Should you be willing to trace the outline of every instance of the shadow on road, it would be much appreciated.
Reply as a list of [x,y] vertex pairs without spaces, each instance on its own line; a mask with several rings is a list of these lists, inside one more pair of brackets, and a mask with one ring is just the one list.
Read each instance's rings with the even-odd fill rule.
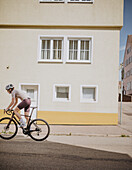
[[109,170],[110,169],[118,169],[122,170],[127,169],[127,170],[131,169],[132,165],[132,158],[125,154],[114,153],[112,152],[101,151],[93,149],[86,148],[57,143],[45,141],[46,142],[35,142],[29,139],[27,140],[14,139],[9,141],[5,141],[0,139],[0,169],[27,169],[38,169],[36,170],[42,169],[61,170],[65,169],[70,170],[80,170],[85,169],[92,170],[96,169],[100,170],[105,169]]

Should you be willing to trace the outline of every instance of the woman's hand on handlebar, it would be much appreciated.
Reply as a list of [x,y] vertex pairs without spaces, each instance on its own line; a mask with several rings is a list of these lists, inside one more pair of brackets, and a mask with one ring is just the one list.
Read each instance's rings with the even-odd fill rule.
[[7,113],[5,114],[11,115],[10,112],[14,111],[10,109],[4,109],[4,114]]
[[10,109],[4,109],[4,113],[8,111]]

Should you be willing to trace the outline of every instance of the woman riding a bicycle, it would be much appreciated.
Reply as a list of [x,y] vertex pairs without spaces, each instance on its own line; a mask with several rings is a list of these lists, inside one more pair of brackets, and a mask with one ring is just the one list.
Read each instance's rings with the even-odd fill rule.
[[[12,110],[16,105],[18,106],[14,109],[15,116],[16,115],[20,121],[21,125],[20,123],[20,127],[25,127],[26,125],[26,124],[19,113],[20,110],[23,109],[24,109],[24,112],[27,123],[28,121],[29,112],[30,110],[31,100],[27,94],[22,91],[18,90],[15,90],[13,85],[11,84],[10,84],[6,86],[6,89],[8,93],[12,95],[12,100],[11,102],[5,111],[9,110],[10,109]],[[17,105],[18,101],[18,98],[22,101]]]
[[[42,141],[46,139],[49,135],[50,133],[50,129],[49,125],[45,120],[38,118],[32,120],[31,118],[33,113],[33,110],[37,108],[38,107],[32,107],[32,110],[29,116],[29,112],[31,103],[31,99],[28,96],[28,95],[23,92],[19,90],[14,90],[14,86],[11,84],[9,84],[6,88],[7,92],[12,95],[12,100],[10,104],[4,112],[5,113],[8,115],[11,115],[11,117],[4,117],[0,119],[0,138],[7,140],[11,139],[15,137],[18,131],[18,125],[20,126],[24,135],[26,135],[30,136],[33,140],[38,141]],[[24,108],[25,114],[23,115],[21,115],[17,112]],[[25,129],[25,125],[26,125],[21,116],[25,116],[25,117],[27,121],[27,125]],[[13,109],[16,105],[18,101],[18,97],[19,98],[23,101],[21,101],[13,111]],[[16,117],[17,115],[18,119]]]

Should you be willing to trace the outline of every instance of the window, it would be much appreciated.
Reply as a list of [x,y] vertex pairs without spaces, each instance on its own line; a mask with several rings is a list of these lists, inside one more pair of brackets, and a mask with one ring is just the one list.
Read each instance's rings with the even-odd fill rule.
[[53,40],[53,59],[57,59],[61,60],[62,54],[62,40]]
[[131,68],[130,73],[132,76],[132,70]]
[[127,90],[131,90],[131,82],[128,82],[127,85]]
[[126,76],[127,77],[131,76],[130,75],[130,71],[127,71]]
[[34,99],[34,89],[27,89],[27,93],[30,98],[33,99]]
[[76,40],[70,40],[69,43],[69,60],[77,60],[78,52],[78,41]]
[[80,60],[89,60],[89,41],[81,41],[80,44],[81,42],[80,55]]
[[132,60],[132,56],[129,57],[129,61],[131,64]]
[[127,65],[127,63],[125,59],[125,68]]
[[93,40],[89,39],[69,39],[68,42],[68,50],[69,50],[67,62],[84,62],[91,63],[91,54],[92,52],[91,45],[92,47],[91,42]]
[[71,37],[71,38],[64,35],[55,37],[50,37],[50,35],[46,37],[42,35],[39,39],[39,47],[38,62],[56,62],[60,63],[64,62],[69,63],[92,63],[92,57],[93,49],[92,51],[93,42],[93,38],[91,37],[85,37],[81,38],[77,37]]
[[50,40],[42,40],[41,53],[41,59],[50,59]]
[[39,61],[42,61],[47,62],[45,61],[52,62],[57,62],[62,61],[63,55],[62,57],[63,53],[63,39],[57,39],[51,38],[53,39],[44,38],[40,38],[40,52]]
[[71,101],[71,86],[69,85],[54,85],[53,90],[53,100],[55,101],[59,101],[66,102]]
[[98,87],[93,85],[88,86],[90,85],[82,85],[80,91],[81,91],[80,98],[81,96],[81,100],[79,101],[84,102],[88,103],[86,102],[90,103],[88,102],[93,103],[94,103],[98,101]]
[[129,54],[131,52],[131,48],[130,46],[127,50],[127,54]]
[[126,77],[126,73],[124,71],[124,80]]
[[126,61],[126,67],[128,64],[126,59]]

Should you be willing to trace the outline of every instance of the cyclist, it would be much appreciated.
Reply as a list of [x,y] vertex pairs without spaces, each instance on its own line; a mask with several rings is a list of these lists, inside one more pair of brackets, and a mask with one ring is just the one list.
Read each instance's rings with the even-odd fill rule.
[[7,85],[5,89],[6,89],[8,93],[12,95],[12,100],[8,107],[7,106],[6,112],[8,109],[12,109],[11,110],[15,107],[18,102],[18,97],[21,101],[14,110],[14,112],[20,121],[20,127],[25,127],[26,125],[26,124],[19,113],[18,112],[22,109],[24,108],[24,112],[27,123],[28,121],[28,117],[27,117],[29,114],[31,102],[31,100],[28,96],[27,94],[22,91],[18,90],[15,90],[13,85],[12,84],[8,84],[10,85]]

